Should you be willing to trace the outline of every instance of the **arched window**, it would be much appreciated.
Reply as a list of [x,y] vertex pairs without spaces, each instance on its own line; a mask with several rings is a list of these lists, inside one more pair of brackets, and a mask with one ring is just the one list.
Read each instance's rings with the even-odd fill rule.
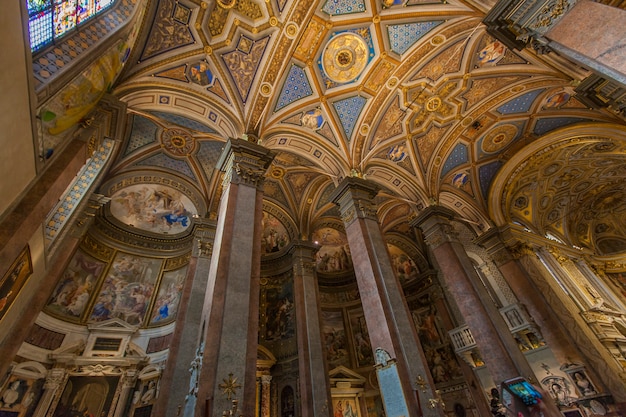
[[117,0],[26,0],[28,9],[29,21],[29,27],[31,51],[35,52],[52,43],[57,39],[80,26],[93,17],[111,6]]

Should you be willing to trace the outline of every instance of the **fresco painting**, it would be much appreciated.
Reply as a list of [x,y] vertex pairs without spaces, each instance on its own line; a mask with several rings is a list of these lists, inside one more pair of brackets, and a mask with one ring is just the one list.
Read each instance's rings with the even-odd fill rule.
[[494,65],[503,58],[506,51],[505,45],[498,41],[494,41],[485,46],[478,54],[478,62],[479,66],[489,66]]
[[7,271],[0,281],[0,321],[2,319],[13,303],[27,280],[32,275],[33,269],[30,254],[29,246],[27,245],[22,251]]
[[283,224],[274,216],[264,211],[262,221],[262,251],[267,254],[279,251],[289,243],[288,234]]
[[316,271],[324,273],[334,273],[346,271],[352,268],[352,261],[346,235],[335,229],[328,227],[323,227],[315,231],[312,238],[314,242],[321,246],[316,255]]
[[95,259],[78,248],[65,270],[46,306],[46,311],[53,314],[71,318],[77,318],[81,317],[87,306],[97,281],[104,269],[105,263]]
[[52,417],[94,417],[107,416],[109,412],[119,379],[117,376],[103,376],[99,377],[83,376],[71,376],[68,380],[57,406]]
[[286,339],[295,336],[295,312],[294,308],[293,283],[286,283],[285,285],[275,288],[270,288],[265,291],[266,309],[266,316],[267,320],[266,324],[265,337],[266,341]]
[[405,284],[414,280],[418,277],[419,272],[417,267],[413,260],[403,251],[399,248],[393,245],[387,244],[393,269],[401,284]]
[[333,398],[333,417],[358,417],[359,415],[357,405],[355,399],[350,397],[344,398]]
[[353,343],[357,365],[357,367],[372,366],[374,365],[374,359],[372,347],[370,341],[364,314],[360,311],[355,313],[350,313],[350,322],[353,339]]
[[349,366],[349,360],[347,339],[343,316],[341,311],[332,311],[322,310],[321,314],[322,318],[322,324],[323,340],[329,365],[335,367],[340,365]]
[[100,321],[116,318],[123,320],[132,325],[141,325],[154,290],[156,280],[160,271],[162,260],[142,257],[126,253],[118,252],[106,277],[91,313],[91,320]]
[[191,225],[192,217],[197,216],[197,211],[189,198],[178,191],[168,187],[151,184],[138,184],[119,190],[112,196],[110,209],[114,217],[126,224],[145,231],[163,234],[174,234],[183,232]]
[[155,302],[151,316],[151,324],[158,325],[166,324],[174,320],[176,317],[179,306],[186,277],[187,270],[187,266],[173,271],[164,272],[162,276]]

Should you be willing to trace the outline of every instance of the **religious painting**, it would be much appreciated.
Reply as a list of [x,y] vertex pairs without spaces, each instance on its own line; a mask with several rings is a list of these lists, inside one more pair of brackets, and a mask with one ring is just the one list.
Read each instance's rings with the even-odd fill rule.
[[[0,416],[11,416],[22,417],[33,412],[36,404],[35,400],[38,393],[33,388],[34,384],[32,380],[12,375],[6,382],[0,394]],[[41,382],[36,386],[41,391]]]
[[358,407],[356,401],[354,397],[342,397],[338,398],[333,398],[333,417],[359,417]]
[[322,310],[321,314],[322,318],[322,324],[323,340],[326,352],[328,362],[331,368],[341,365],[349,366],[349,357],[348,352],[346,331],[343,319],[343,315],[341,311],[334,311]]
[[281,392],[281,417],[295,417],[295,400],[294,391],[291,386],[285,386]]
[[403,285],[416,279],[419,272],[417,267],[413,260],[403,251],[399,248],[393,245],[387,244],[389,252],[392,266],[396,275],[400,281],[401,284]]
[[154,325],[162,325],[172,322],[176,317],[179,306],[186,277],[187,270],[187,266],[173,271],[163,272],[156,297],[155,304],[152,311],[150,324]]
[[115,257],[103,284],[91,313],[91,320],[100,321],[116,318],[123,320],[132,325],[139,325],[143,323],[145,314],[155,287],[155,283],[161,268],[162,260],[158,259],[143,257],[122,252],[118,252]]
[[262,251],[267,254],[269,253],[278,252],[288,244],[289,242],[288,234],[284,225],[274,216],[264,211],[262,221]]
[[290,282],[286,282],[279,286],[266,288],[264,292],[265,300],[266,321],[265,330],[265,340],[270,341],[290,338],[295,335],[295,315],[293,297],[293,284]]
[[426,359],[428,365],[433,379],[436,384],[448,382],[463,377],[462,371],[454,353],[449,345],[445,345],[439,348],[424,347],[424,352]]
[[352,261],[346,235],[333,228],[328,227],[324,227],[316,230],[313,234],[313,241],[321,246],[316,255],[316,271],[323,273],[334,273],[347,271],[352,268]]
[[86,308],[98,280],[105,267],[105,263],[94,258],[84,252],[79,248],[70,261],[45,308],[48,313],[65,318],[76,319],[81,317]]
[[367,417],[385,417],[384,407],[382,402],[382,398],[379,396],[371,396],[369,397],[365,397],[365,402],[367,414]]
[[558,108],[564,105],[570,100],[570,95],[567,91],[563,91],[558,93],[554,94],[547,98],[545,105],[546,108]]
[[320,129],[324,122],[324,118],[322,112],[320,108],[315,109],[307,112],[302,116],[301,121],[302,125],[307,128],[313,130]]
[[193,83],[198,84],[202,86],[212,86],[215,78],[206,61],[200,61],[194,63],[189,66],[188,74],[189,78]]
[[366,324],[364,315],[362,311],[350,312],[350,324],[352,332],[353,342],[357,367],[372,366],[374,365],[374,360],[372,347],[370,342],[368,330]]
[[486,66],[495,65],[504,55],[506,51],[505,45],[498,41],[493,41],[484,47],[478,54],[478,62],[479,66]]
[[437,315],[436,305],[432,304],[428,308],[417,310],[412,312],[412,316],[420,341],[423,346],[436,347],[440,345],[446,341],[445,334],[441,328]]
[[110,87],[120,72],[130,54],[130,47],[133,43],[137,30],[133,30],[133,34],[126,40],[121,40],[106,51],[95,61],[54,96],[42,109],[39,115],[44,131],[44,152],[45,158],[50,158],[55,150],[67,136],[59,135],[74,126],[91,112]]
[[406,145],[402,143],[403,144],[397,144],[391,147],[387,153],[387,159],[388,159],[394,162],[401,162],[407,155]]
[[0,281],[0,320],[2,319],[17,297],[22,288],[33,271],[29,246],[27,245],[12,264]]
[[119,379],[117,376],[102,376],[98,377],[86,376],[72,376],[68,380],[52,417],[72,417],[81,416],[96,417],[108,415],[110,410]]
[[136,184],[117,191],[111,198],[110,210],[113,216],[118,220],[127,225],[150,232],[162,234],[175,234],[183,232],[191,225],[192,217],[197,216],[197,210],[189,198],[179,191],[169,187],[151,184]]
[[468,187],[470,181],[469,172],[464,170],[456,173],[455,174],[452,178],[451,183],[453,186],[459,189],[464,190]]

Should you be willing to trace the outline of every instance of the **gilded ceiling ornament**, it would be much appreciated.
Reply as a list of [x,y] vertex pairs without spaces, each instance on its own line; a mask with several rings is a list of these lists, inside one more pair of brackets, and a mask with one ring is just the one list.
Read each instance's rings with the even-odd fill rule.
[[185,156],[190,154],[195,148],[195,140],[186,130],[176,128],[172,129],[165,129],[161,135],[161,141],[162,145],[166,151],[175,156]]
[[268,83],[263,83],[261,86],[260,91],[261,95],[265,97],[268,97],[272,92],[272,86]]
[[291,22],[289,22],[285,27],[285,34],[286,34],[288,38],[293,39],[297,33],[298,29],[298,27],[295,23]]
[[518,132],[518,128],[514,125],[510,124],[505,124],[496,127],[486,134],[481,144],[482,150],[486,153],[493,153],[507,146],[516,136]]
[[221,7],[225,9],[229,9],[235,6],[236,2],[236,0],[217,0],[217,4]]
[[446,37],[442,35],[436,35],[430,41],[432,45],[439,45],[444,43],[446,39]]
[[322,66],[328,78],[337,83],[344,83],[352,81],[360,75],[366,66],[368,59],[368,48],[364,39],[360,36],[354,33],[341,33],[332,38],[326,46],[322,54]]

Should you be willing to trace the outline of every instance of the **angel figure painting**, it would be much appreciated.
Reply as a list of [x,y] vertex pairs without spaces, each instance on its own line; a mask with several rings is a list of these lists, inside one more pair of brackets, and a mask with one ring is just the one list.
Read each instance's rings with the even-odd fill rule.
[[165,234],[174,234],[183,232],[190,226],[192,217],[198,214],[190,199],[179,191],[169,187],[150,184],[139,184],[127,187],[114,193],[111,199],[111,212],[115,218],[127,225],[150,232]]
[[141,325],[154,290],[156,280],[160,271],[162,260],[137,256],[126,253],[118,252],[106,277],[91,313],[91,321],[103,321],[112,318],[119,318],[132,325]]

